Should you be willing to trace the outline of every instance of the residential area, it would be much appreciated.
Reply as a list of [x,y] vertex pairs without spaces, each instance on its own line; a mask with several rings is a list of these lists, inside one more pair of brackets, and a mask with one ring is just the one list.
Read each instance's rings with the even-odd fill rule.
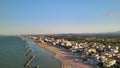
[[54,47],[58,46],[66,49],[70,51],[70,53],[72,53],[75,57],[76,55],[76,61],[81,61],[79,62],[87,63],[93,65],[99,66],[101,68],[120,68],[120,48],[119,46],[105,45],[101,43],[95,42],[93,43],[89,42],[85,41],[87,42],[82,42],[78,43],[75,41],[69,41],[63,38],[64,39],[57,39],[49,37],[41,36],[28,36],[31,38],[38,41],[43,44],[48,44],[52,46],[56,46]]

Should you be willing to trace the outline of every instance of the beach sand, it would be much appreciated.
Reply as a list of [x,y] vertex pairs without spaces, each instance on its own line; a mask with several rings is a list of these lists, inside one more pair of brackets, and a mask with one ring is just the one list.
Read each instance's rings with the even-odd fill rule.
[[62,66],[61,68],[94,68],[94,67],[83,63],[79,61],[74,60],[76,59],[75,56],[74,56],[70,53],[65,50],[67,49],[62,48],[58,48],[47,44],[43,44],[35,40],[32,41],[35,41],[38,45],[39,46],[46,49],[46,50],[50,50],[49,51],[54,53],[55,54],[55,58],[59,60],[60,62],[61,60]]

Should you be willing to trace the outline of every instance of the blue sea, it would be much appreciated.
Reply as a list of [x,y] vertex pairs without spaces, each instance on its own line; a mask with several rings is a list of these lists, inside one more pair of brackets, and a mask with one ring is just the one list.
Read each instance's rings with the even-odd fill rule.
[[[0,68],[25,68],[24,66],[25,64],[31,56],[35,56],[35,57],[31,63],[30,62],[29,68],[35,68],[38,64],[40,68],[61,68],[61,62],[54,58],[54,54],[42,48],[37,46],[37,44],[30,39],[26,38],[27,37],[21,38],[17,36],[0,36]],[[30,54],[27,54],[28,53]]]

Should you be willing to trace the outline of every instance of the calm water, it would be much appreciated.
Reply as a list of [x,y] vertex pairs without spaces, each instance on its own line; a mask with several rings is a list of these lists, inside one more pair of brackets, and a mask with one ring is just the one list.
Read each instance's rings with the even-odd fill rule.
[[[31,62],[30,67],[30,68],[34,68],[37,65],[41,66],[39,67],[42,68],[59,68],[61,67],[61,63],[57,60],[54,58],[54,54],[42,48],[37,46],[36,43],[29,39],[25,38],[24,37],[24,41],[20,38],[16,36],[2,36],[4,37],[0,37],[0,68],[24,68],[24,65],[29,58],[33,55],[35,56],[35,59]],[[29,55],[25,56],[30,50],[32,52]]]

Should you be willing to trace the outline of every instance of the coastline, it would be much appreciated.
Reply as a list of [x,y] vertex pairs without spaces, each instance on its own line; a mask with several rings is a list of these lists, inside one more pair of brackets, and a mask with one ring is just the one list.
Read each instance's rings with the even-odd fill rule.
[[48,44],[44,44],[32,39],[35,43],[36,41],[36,43],[38,46],[43,48],[55,54],[55,56],[54,57],[61,62],[62,65],[61,68],[94,68],[94,67],[80,62],[76,61],[74,56],[67,52],[62,48],[58,48],[53,46],[51,46]]
[[[59,57],[61,56],[57,53],[59,50],[57,48],[50,46],[46,44],[43,44],[34,40],[33,41],[37,43],[39,47],[41,47],[55,54],[54,58],[55,58],[59,61],[60,61],[62,65],[61,68],[72,68],[70,63],[65,62],[64,60]],[[55,50],[55,51],[54,52],[54,50]]]

